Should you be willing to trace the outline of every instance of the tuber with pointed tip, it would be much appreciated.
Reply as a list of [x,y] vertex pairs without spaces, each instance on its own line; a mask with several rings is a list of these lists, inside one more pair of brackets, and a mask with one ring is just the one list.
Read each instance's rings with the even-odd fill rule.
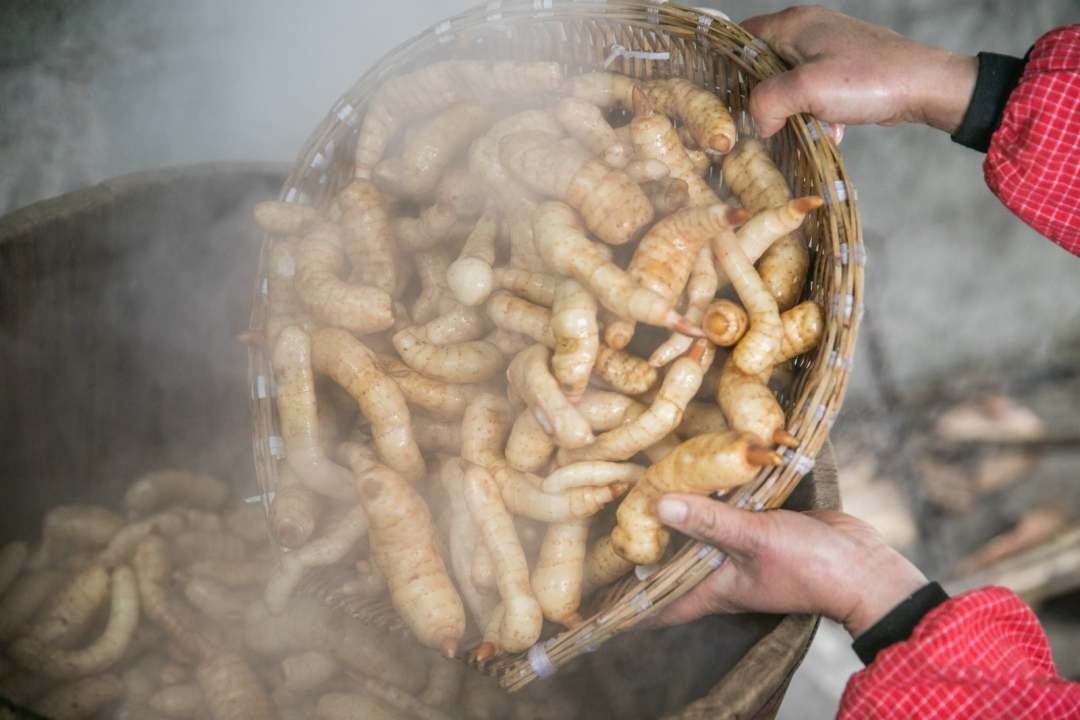
[[670,535],[655,514],[655,502],[665,493],[688,493],[705,495],[720,490],[739,486],[753,478],[763,465],[781,464],[780,456],[761,445],[752,434],[728,431],[699,436],[683,443],[649,469],[621,503],[616,513],[617,523],[611,534],[614,550],[625,559],[639,565],[655,563],[661,559]]

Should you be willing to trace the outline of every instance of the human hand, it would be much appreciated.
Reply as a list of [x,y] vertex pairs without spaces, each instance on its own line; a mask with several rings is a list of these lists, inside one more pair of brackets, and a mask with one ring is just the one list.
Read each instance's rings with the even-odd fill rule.
[[904,122],[924,123],[952,134],[959,126],[971,98],[977,74],[977,59],[917,43],[892,31],[818,6],[797,6],[781,12],[753,17],[742,22],[743,28],[767,42],[784,59],[794,65],[793,69],[759,83],[751,93],[749,108],[762,137],[768,137],[780,130],[789,116],[803,111],[832,124],[869,124],[892,125]]
[[708,614],[741,612],[798,613],[820,614],[843,623],[853,638],[859,636],[899,603],[928,582],[922,572],[884,542],[872,526],[849,515],[833,511],[796,512],[780,510],[757,513],[739,509],[706,497],[687,495],[667,495],[658,502],[658,513],[665,525],[724,550],[729,559],[692,590],[661,611],[651,624],[670,625],[685,623]]

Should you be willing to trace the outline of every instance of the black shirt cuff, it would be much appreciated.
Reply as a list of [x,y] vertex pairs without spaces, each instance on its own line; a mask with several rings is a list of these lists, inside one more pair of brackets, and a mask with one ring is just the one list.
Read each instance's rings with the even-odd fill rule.
[[978,74],[973,94],[960,126],[950,137],[954,142],[985,153],[989,146],[991,137],[1001,123],[1002,115],[1009,96],[1019,82],[1026,64],[1026,59],[980,51],[978,55]]
[[950,598],[937,582],[931,582],[918,590],[899,604],[874,625],[855,640],[852,647],[862,662],[866,665],[872,663],[878,653],[891,645],[908,639],[915,628],[925,615]]

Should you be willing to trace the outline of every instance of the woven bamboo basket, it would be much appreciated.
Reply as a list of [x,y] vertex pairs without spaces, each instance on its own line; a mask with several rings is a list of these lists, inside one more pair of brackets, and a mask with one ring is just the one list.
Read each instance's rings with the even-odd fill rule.
[[[628,0],[591,1],[535,0],[496,1],[441,22],[387,54],[339,99],[306,143],[281,191],[280,200],[323,208],[352,177],[355,141],[369,99],[387,79],[446,59],[557,61],[567,76],[602,68],[640,78],[684,77],[712,90],[727,101],[742,136],[753,135],[753,123],[746,109],[753,85],[786,69],[785,63],[761,41],[714,13],[674,5]],[[749,483],[726,494],[723,501],[757,511],[780,506],[812,467],[841,408],[849,376],[862,310],[864,252],[854,190],[848,179],[839,153],[824,126],[811,116],[796,116],[767,145],[795,195],[818,194],[827,204],[807,218],[803,230],[811,251],[811,270],[803,295],[818,302],[826,315],[823,341],[817,350],[796,360],[794,379],[779,395],[788,416],[788,429],[799,441],[798,449],[785,452],[783,465],[764,470]],[[540,675],[550,674],[677,599],[725,560],[722,553],[709,546],[689,541],[648,579],[629,578],[598,593],[592,604],[596,611],[579,626],[542,640],[527,653],[500,659],[483,667],[510,690],[521,688]],[[254,449],[258,479],[266,499],[275,488],[284,446],[278,432],[268,348],[255,344],[249,354]],[[269,316],[266,263],[269,236],[264,244],[255,290],[250,328],[254,337],[262,333]],[[372,622],[386,622],[386,614],[372,613]]]

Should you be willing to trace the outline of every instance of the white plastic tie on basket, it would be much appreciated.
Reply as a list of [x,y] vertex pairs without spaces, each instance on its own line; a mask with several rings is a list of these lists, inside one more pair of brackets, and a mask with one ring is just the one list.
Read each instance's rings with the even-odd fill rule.
[[768,50],[768,45],[761,39],[756,37],[751,40],[751,42],[744,46],[741,52],[744,59],[749,62],[753,62],[760,54],[760,53]]
[[296,186],[289,188],[285,195],[284,202],[289,203],[293,203],[303,205],[310,205],[310,197]]
[[643,590],[637,593],[634,597],[630,599],[629,604],[636,614],[640,614],[645,613],[652,609],[653,605],[652,601],[647,597],[646,592]]
[[[833,186],[837,202],[841,203],[847,201],[849,194],[847,184],[842,180],[838,179],[833,181]],[[825,204],[831,204],[833,201],[830,193],[824,192],[823,196]]]
[[591,653],[596,651],[598,647],[592,643],[593,635],[591,630],[587,630],[580,635],[576,637],[574,642],[576,647],[583,653]]
[[750,497],[748,496],[744,496],[738,500],[734,505],[735,508],[742,509],[746,507],[749,503]]
[[272,503],[275,496],[275,492],[271,490],[266,492],[244,498],[243,502],[247,504],[264,503]]
[[826,425],[830,429],[834,426],[836,421],[838,417],[838,411],[833,411],[829,412],[825,420]]
[[646,565],[636,565],[634,569],[635,575],[639,581],[643,581],[647,580],[658,572],[663,567],[658,562]]
[[844,321],[850,320],[854,309],[854,295],[851,293],[841,294],[838,290],[833,297],[833,307],[834,313],[839,313],[841,305],[841,297],[843,297],[843,303]]
[[527,658],[534,673],[540,678],[546,678],[555,674],[556,670],[549,657],[546,651],[546,642],[539,642],[531,646],[527,652]]
[[865,266],[867,261],[867,252],[865,246],[860,244],[855,247],[855,259],[856,263],[860,266]]
[[351,104],[346,102],[341,108],[339,108],[336,114],[340,120],[347,122],[349,117],[355,113],[355,108]]
[[604,68],[608,68],[618,57],[623,57],[631,59],[652,60],[666,60],[670,59],[670,52],[666,51],[648,51],[630,50],[619,44],[614,44],[609,54],[604,62]]
[[652,6],[648,7],[646,10],[649,22],[655,24],[659,24],[659,9],[656,5],[666,4],[667,0],[648,0]]
[[840,259],[841,265],[847,266],[849,259],[849,255],[848,246],[847,242],[842,242],[839,247],[840,255]]
[[865,312],[865,305],[863,302],[859,302],[856,307],[855,315],[857,321],[861,322],[864,316]]
[[269,397],[268,387],[265,375],[260,374],[256,376],[255,389],[255,395],[257,399],[265,399]]
[[265,296],[269,295],[268,294],[268,277],[263,277],[261,282],[260,289],[260,293]]
[[801,451],[788,449],[784,454],[784,459],[787,464],[793,467],[795,473],[802,477],[811,471],[816,463],[815,459],[802,454]]
[[267,440],[267,444],[271,454],[276,459],[281,459],[286,456],[285,445],[282,437],[277,435],[270,435]]

